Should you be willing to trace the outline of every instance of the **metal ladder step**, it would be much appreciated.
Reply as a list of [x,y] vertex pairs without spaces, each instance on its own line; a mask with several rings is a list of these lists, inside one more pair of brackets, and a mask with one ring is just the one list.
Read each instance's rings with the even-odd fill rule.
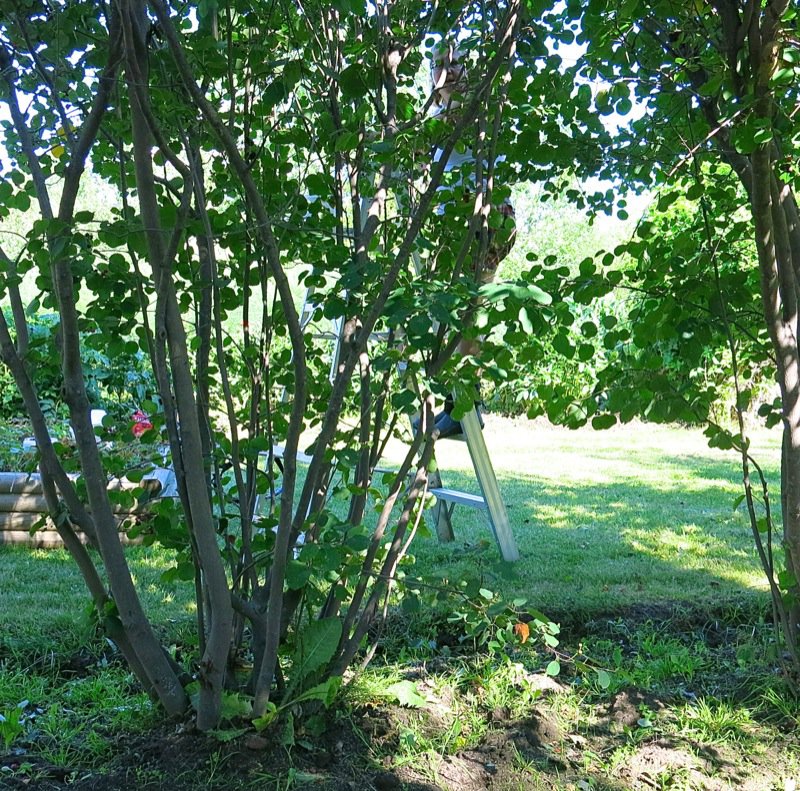
[[435,495],[438,499],[453,503],[457,505],[462,505],[481,510],[488,510],[488,506],[485,500],[482,496],[444,487],[435,487],[428,490],[431,494]]

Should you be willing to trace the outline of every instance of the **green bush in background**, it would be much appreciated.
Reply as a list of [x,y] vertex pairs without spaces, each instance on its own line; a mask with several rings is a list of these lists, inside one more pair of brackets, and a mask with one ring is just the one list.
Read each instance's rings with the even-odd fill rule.
[[[84,333],[84,374],[91,406],[105,409],[116,417],[127,416],[155,391],[155,383],[149,360],[135,341],[109,337],[98,331]],[[59,322],[57,314],[39,313],[28,316],[29,343],[25,359],[45,413],[54,418],[66,417],[66,406],[63,401]],[[8,368],[3,365],[0,369],[0,417],[6,420],[25,416],[22,400]],[[12,324],[11,311],[6,309],[6,319]]]

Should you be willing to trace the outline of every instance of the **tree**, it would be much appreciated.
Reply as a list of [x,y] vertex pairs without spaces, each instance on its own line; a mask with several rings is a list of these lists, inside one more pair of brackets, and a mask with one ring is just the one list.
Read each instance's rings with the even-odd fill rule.
[[[3,141],[11,161],[0,183],[1,213],[35,204],[39,216],[21,254],[2,256],[3,288],[13,310],[13,329],[0,317],[1,358],[13,375],[34,428],[50,513],[81,570],[107,628],[142,684],[176,717],[190,705],[180,668],[162,648],[143,610],[120,543],[107,484],[109,473],[142,475],[109,467],[92,429],[83,368],[86,332],[101,333],[111,353],[134,346],[150,356],[160,399],[148,403],[155,425],[150,440],[166,437],[180,495],[178,505],[161,502],[147,538],[176,549],[175,577],[194,580],[198,612],[199,678],[198,728],[205,731],[218,723],[224,689],[244,689],[252,695],[255,720],[265,726],[292,700],[330,700],[345,670],[368,641],[370,626],[383,614],[402,560],[421,519],[433,442],[414,436],[400,469],[382,485],[374,473],[382,449],[403,415],[432,410],[433,394],[457,385],[468,394],[481,361],[452,357],[461,334],[476,335],[482,322],[517,327],[523,307],[530,322],[547,296],[531,282],[506,290],[479,286],[465,271],[487,253],[488,208],[505,193],[531,123],[519,106],[533,101],[540,121],[548,117],[544,79],[530,81],[518,64],[545,56],[534,7],[523,14],[519,0],[495,4],[396,2],[275,3],[207,2],[170,7],[164,0],[48,3],[20,0],[0,26],[0,98],[11,119],[3,124]],[[38,271],[42,306],[58,311],[64,389],[86,494],[84,501],[53,446],[26,355],[26,309],[18,284],[27,272]],[[469,58],[469,86],[455,121],[430,114],[432,96],[423,78],[425,53],[439,35],[458,39]],[[78,189],[89,169],[116,189],[110,219],[77,204]],[[343,344],[333,367],[310,328],[324,321],[341,323]],[[451,151],[471,145],[477,173],[444,173]],[[315,430],[305,479],[299,478],[296,458],[305,428]],[[310,324],[303,323],[296,302],[297,284],[314,289]],[[240,684],[232,660],[239,649],[251,651],[255,670]],[[77,527],[98,547],[107,579],[78,539]],[[368,529],[365,519],[369,497],[376,499],[377,524]],[[346,514],[330,504],[335,491],[347,497]],[[286,673],[277,662],[279,649],[294,659]],[[241,318],[241,335],[225,334],[232,318]],[[474,203],[453,199],[472,183]],[[276,467],[274,445],[283,444],[283,469]],[[255,513],[257,496],[271,503],[266,513]],[[410,361],[402,379],[395,368],[401,356]],[[57,204],[50,189],[55,181],[62,189]]]
[[[800,395],[798,377],[798,271],[800,235],[796,197],[798,69],[797,6],[780,0],[762,3],[715,0],[708,3],[649,2],[633,4],[590,3],[586,9],[568,3],[560,21],[562,31],[575,31],[587,50],[574,72],[583,92],[595,85],[594,105],[601,116],[630,116],[635,99],[640,114],[613,135],[597,139],[602,164],[591,171],[636,188],[660,189],[662,210],[684,195],[695,205],[694,217],[674,233],[655,233],[651,221],[639,228],[639,237],[618,250],[638,261],[627,284],[643,293],[633,327],[616,328],[606,344],[613,372],[604,384],[624,382],[622,399],[600,397],[603,384],[584,405],[584,420],[605,407],[629,419],[637,410],[667,419],[708,415],[709,393],[697,387],[680,394],[671,385],[652,341],[678,337],[679,355],[690,367],[699,364],[704,349],[726,348],[737,391],[738,438],[712,425],[711,440],[741,452],[746,503],[756,543],[770,584],[775,612],[796,670],[799,666],[798,643],[800,544]],[[749,477],[752,467],[743,415],[750,399],[744,379],[766,365],[771,366],[780,389],[779,417],[783,425],[781,500],[785,570],[779,569],[762,534],[770,529],[772,517],[765,480],[755,493]],[[623,275],[609,255],[610,270],[595,277],[589,291],[602,294],[621,282]],[[754,325],[753,288],[758,282],[760,321]],[[748,238],[758,263],[752,270],[746,244]],[[608,414],[594,418],[598,426],[609,425]],[[586,261],[586,274],[596,272],[595,261]],[[640,362],[638,376],[629,364]]]

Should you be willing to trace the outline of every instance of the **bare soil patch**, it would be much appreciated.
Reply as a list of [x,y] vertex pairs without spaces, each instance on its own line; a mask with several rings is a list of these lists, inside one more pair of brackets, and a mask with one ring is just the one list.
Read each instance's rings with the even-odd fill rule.
[[[575,679],[528,674],[525,683],[535,691],[532,704],[521,714],[502,704],[476,711],[475,738],[457,749],[443,748],[441,736],[463,712],[453,688],[434,683],[463,665],[464,658],[437,657],[406,672],[428,702],[421,710],[379,703],[362,703],[330,714],[326,731],[318,738],[301,738],[290,753],[273,732],[261,736],[250,730],[223,740],[194,733],[185,725],[167,725],[144,735],[118,734],[112,755],[104,765],[76,769],[55,766],[36,756],[35,742],[0,756],[0,788],[88,791],[227,789],[318,789],[324,791],[524,791],[539,789],[606,789],[616,791],[660,788],[762,791],[782,791],[800,765],[800,747],[795,720],[760,722],[756,714],[741,738],[711,737],[680,727],[677,716],[688,700],[699,700],[710,689],[731,702],[746,691],[726,689],[724,663],[730,661],[737,626],[707,613],[671,612],[660,608],[599,616],[582,627],[569,626],[576,640],[590,635],[612,638],[626,656],[635,650],[624,636],[638,625],[670,616],[670,636],[702,639],[713,657],[706,675],[686,684],[653,689],[632,685],[604,694],[584,695]],[[424,744],[439,745],[408,752],[409,732]],[[91,673],[90,663],[80,662],[73,672]]]

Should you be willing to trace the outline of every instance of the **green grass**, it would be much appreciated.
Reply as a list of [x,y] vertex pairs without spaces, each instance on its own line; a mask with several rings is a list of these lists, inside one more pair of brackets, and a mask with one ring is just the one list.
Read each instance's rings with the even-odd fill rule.
[[[536,682],[549,657],[534,640],[508,657],[444,650],[430,624],[388,624],[385,651],[348,692],[343,717],[363,707],[387,707],[386,689],[414,667],[426,708],[400,711],[384,739],[365,738],[364,749],[372,762],[436,783],[443,766],[464,752],[507,740],[508,788],[574,788],[581,778],[592,788],[635,788],[631,772],[657,757],[666,743],[681,760],[649,778],[666,788],[697,787],[696,765],[739,778],[800,771],[800,749],[785,736],[800,722],[800,706],[777,677],[774,635],[764,620],[768,599],[745,516],[731,507],[741,487],[736,455],[709,450],[700,432],[672,427],[628,426],[605,432],[570,431],[488,415],[485,434],[522,557],[518,564],[503,564],[485,520],[475,511],[456,509],[453,519],[456,541],[443,545],[430,535],[415,543],[418,576],[455,581],[478,574],[490,589],[508,598],[523,597],[533,606],[572,622],[562,646],[567,653],[579,650],[610,675],[608,689],[599,688],[596,677],[562,663],[563,695],[544,697]],[[48,764],[98,772],[121,750],[126,738],[152,728],[160,716],[133,681],[88,614],[85,586],[65,551],[0,547],[0,715],[22,727],[0,726],[0,744],[25,745]],[[173,560],[164,549],[134,547],[126,550],[145,605],[166,645],[193,645],[194,607],[190,586],[160,580]],[[436,451],[445,485],[477,492],[465,443],[443,442]],[[757,434],[753,452],[773,478],[779,463],[779,436]],[[200,786],[223,782],[230,756],[221,744],[204,765]],[[645,690],[631,721],[617,726],[609,712],[629,690]],[[552,741],[534,748],[522,737],[533,713],[552,724]],[[302,771],[269,776],[270,788],[304,787]],[[170,784],[159,768],[143,766],[141,781]],[[497,712],[514,725],[506,734],[496,720]],[[398,443],[389,451],[390,461],[403,451]]]
[[[525,597],[532,606],[561,615],[573,609],[588,616],[621,608],[666,602],[698,606],[762,609],[766,601],[765,585],[744,513],[731,507],[741,488],[736,454],[709,450],[700,431],[669,427],[633,425],[603,432],[566,430],[489,415],[485,434],[522,558],[517,564],[503,564],[485,518],[478,512],[460,507],[452,515],[456,541],[442,545],[432,536],[419,538],[413,549],[417,560],[416,575],[433,580],[443,575],[453,582],[479,573],[488,588],[508,598]],[[44,655],[54,642],[67,651],[77,650],[93,629],[88,619],[74,618],[89,602],[81,578],[65,552],[0,547],[0,658],[8,651]],[[187,639],[193,627],[194,606],[189,585],[161,582],[161,573],[172,564],[169,552],[159,549],[130,548],[128,554],[148,612],[171,640]],[[441,442],[437,455],[445,485],[477,492],[464,442]],[[779,437],[759,434],[753,450],[769,473],[776,475]],[[403,451],[398,442],[390,451],[390,457]]]
[[[54,652],[63,655],[70,655],[86,647],[95,637],[96,631],[91,612],[91,601],[80,574],[65,550],[44,550],[19,547],[0,547],[0,662],[6,656],[18,654],[43,663]],[[157,548],[132,547],[127,550],[129,562],[146,611],[169,640],[186,639],[194,627],[195,607],[191,588],[177,583],[162,583],[161,574],[172,565],[169,551]]]
[[118,663],[94,666],[90,675],[65,676],[65,665],[28,666],[22,670],[16,668],[11,660],[0,661],[0,711],[7,721],[17,720],[23,740],[35,740],[37,755],[55,766],[101,766],[116,742],[120,733],[132,734],[145,731],[158,722],[160,715],[151,700],[140,690],[134,678]]
[[[767,627],[720,627],[728,641],[702,639],[702,622],[684,623],[678,619],[631,624],[623,620],[598,622],[584,642],[583,651],[609,669],[613,683],[604,691],[568,667],[558,681],[562,692],[543,692],[535,650],[516,649],[510,662],[479,655],[413,665],[418,687],[429,703],[422,710],[389,712],[394,721],[389,735],[367,740],[374,761],[402,770],[414,766],[417,776],[434,781],[438,769],[474,748],[487,761],[493,758],[486,745],[503,745],[505,776],[511,766],[521,785],[499,783],[498,788],[647,788],[655,774],[662,774],[658,788],[783,788],[783,781],[797,776],[800,747],[792,732],[797,722],[797,703],[782,682],[768,657],[771,633]],[[368,700],[380,701],[386,686],[397,679],[397,668],[393,664],[371,667],[358,679],[350,700],[360,707]],[[737,659],[736,645],[748,641],[756,644],[759,659],[743,664]],[[648,774],[641,783],[636,776],[644,768]]]
[[[521,555],[517,564],[503,564],[484,516],[461,506],[452,514],[456,542],[440,545],[433,536],[420,539],[413,548],[420,575],[430,577],[444,573],[452,580],[480,571],[490,588],[510,597],[522,595],[538,608],[579,609],[585,613],[665,600],[698,604],[763,597],[766,589],[743,508],[734,512],[732,505],[742,489],[736,454],[710,450],[698,429],[634,425],[603,432],[565,430],[489,415],[485,435]],[[0,607],[17,611],[57,613],[84,595],[82,585],[66,554],[1,548],[0,567],[12,561],[17,573],[0,575]],[[180,621],[192,607],[180,586],[163,586],[158,576],[170,563],[164,551],[129,550],[135,575],[142,581],[146,605],[157,617],[161,608]],[[436,452],[445,485],[478,493],[465,442],[442,442]],[[775,480],[779,456],[777,436],[757,435],[756,454]],[[44,590],[36,579],[42,575],[52,582]],[[390,454],[396,456],[403,450],[397,442]]]
[[[700,604],[763,596],[766,589],[744,510],[733,511],[734,500],[741,492],[741,475],[736,454],[710,450],[698,429],[634,425],[603,432],[566,430],[489,416],[485,434],[522,560],[512,566],[502,564],[486,521],[478,512],[457,508],[453,517],[456,543],[439,545],[432,538],[416,545],[419,570],[430,576],[444,570],[453,580],[480,567],[489,582],[508,597],[522,595],[541,608],[555,607],[559,612],[572,608],[590,612],[664,600]],[[437,454],[445,485],[477,492],[465,443],[443,442]],[[775,480],[779,459],[779,437],[760,433],[754,452]]]

